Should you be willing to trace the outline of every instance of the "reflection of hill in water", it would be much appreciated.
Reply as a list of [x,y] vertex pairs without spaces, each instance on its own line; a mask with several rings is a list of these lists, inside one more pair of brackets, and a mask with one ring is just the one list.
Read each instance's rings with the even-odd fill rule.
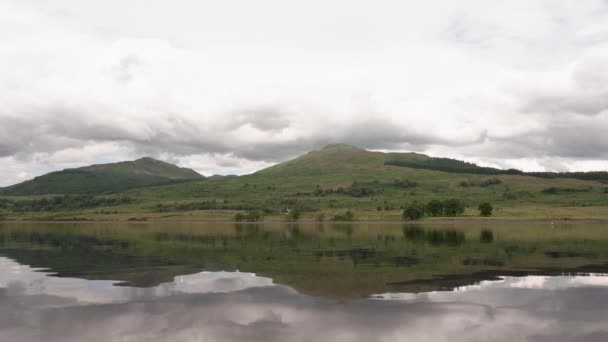
[[176,276],[207,270],[218,270],[250,272],[273,279],[276,283],[288,285],[303,293],[338,299],[361,298],[375,293],[398,292],[421,292],[450,289],[504,276],[545,275],[586,272],[593,273],[608,273],[608,239],[599,225],[565,227],[508,225],[491,227],[478,227],[351,224],[322,226],[316,225],[186,225],[182,226],[143,224],[136,225],[88,224],[2,224],[0,228],[0,253],[26,265],[47,269],[60,277],[75,277],[94,280],[99,279],[118,281],[123,285],[150,287],[173,281]]
[[457,288],[453,291],[441,291],[418,293],[378,293],[371,298],[344,302],[316,298],[300,294],[285,286],[273,284],[271,279],[240,272],[204,272],[176,277],[173,281],[148,288],[117,287],[108,281],[53,277],[0,256],[0,317],[9,318],[0,322],[0,340],[21,342],[35,340],[54,341],[195,341],[199,340],[220,341],[330,341],[389,341],[407,339],[423,342],[450,341],[457,335],[459,341],[517,341],[538,339],[552,341],[605,341],[605,320],[608,303],[608,276],[600,275],[582,276],[540,276],[506,277]]

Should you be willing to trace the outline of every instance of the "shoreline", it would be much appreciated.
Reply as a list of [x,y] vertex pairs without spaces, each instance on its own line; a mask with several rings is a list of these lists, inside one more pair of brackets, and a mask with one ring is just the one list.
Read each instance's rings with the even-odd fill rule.
[[4,220],[0,221],[0,225],[5,223],[44,224],[65,224],[69,223],[78,224],[92,224],[96,223],[107,224],[174,224],[178,223],[185,224],[278,224],[286,225],[313,224],[319,225],[326,224],[384,224],[389,225],[410,224],[433,225],[460,224],[476,225],[487,224],[531,224],[535,223],[554,224],[608,224],[608,219],[562,219],[540,218],[513,218],[479,219],[464,218],[460,219],[442,219],[407,221],[374,220],[344,221],[318,221],[312,220],[290,221],[239,221],[207,220],[90,220],[86,219],[78,220]]

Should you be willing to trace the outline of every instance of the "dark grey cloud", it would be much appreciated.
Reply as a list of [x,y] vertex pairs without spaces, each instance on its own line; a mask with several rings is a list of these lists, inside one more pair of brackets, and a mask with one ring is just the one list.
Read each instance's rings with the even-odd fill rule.
[[589,120],[552,124],[550,127],[550,137],[548,141],[548,149],[552,155],[556,155],[579,159],[603,159],[608,158],[608,135],[606,134],[608,127],[608,121],[605,117],[603,120]]
[[[554,120],[548,117],[545,121],[545,126],[541,129],[531,130],[527,132],[504,137],[488,136],[486,142],[472,147],[471,153],[479,157],[493,157],[497,156],[513,158],[529,158],[536,159],[548,157],[563,158],[574,160],[595,160],[608,158],[608,137],[605,132],[608,128],[608,114],[599,116]],[[564,171],[564,164],[558,168]]]
[[558,93],[551,93],[539,94],[530,99],[525,107],[525,111],[536,113],[546,113],[555,115],[568,114],[597,115],[608,110],[608,89],[599,91],[588,91],[574,90],[570,92]]
[[[441,136],[427,127],[409,126],[406,119],[397,123],[380,115],[369,114],[376,118],[347,120],[336,125],[322,123],[315,127],[309,127],[305,133],[287,134],[287,138],[276,134],[297,128],[290,119],[300,114],[278,106],[245,108],[238,111],[238,115],[229,116],[222,125],[206,126],[175,113],[156,114],[149,120],[134,121],[134,126],[129,125],[130,120],[120,120],[120,116],[108,111],[99,117],[95,115],[96,110],[62,104],[45,107],[39,106],[2,116],[2,125],[0,129],[0,156],[13,156],[21,160],[28,160],[37,153],[51,153],[71,148],[76,149],[85,145],[110,142],[118,144],[138,156],[146,155],[166,158],[186,157],[196,155],[208,155],[219,160],[216,164],[220,167],[231,168],[238,167],[241,160],[256,162],[281,162],[332,143],[346,143],[369,149],[422,151],[436,146],[462,151],[473,157],[491,160],[497,158],[569,158],[573,160],[598,159],[608,158],[608,136],[604,133],[608,127],[608,114],[570,116],[563,113],[556,115],[545,106],[542,114],[529,114],[536,118],[540,116],[545,123],[544,127],[512,135],[498,136],[484,130],[475,135],[457,135],[449,138]],[[239,130],[246,126],[265,134],[262,138],[252,141],[239,135]],[[553,169],[568,169],[562,162],[555,165],[546,167]],[[222,159],[219,155],[228,155],[232,157]]]
[[[333,143],[348,143],[364,148],[376,149],[421,148],[431,145],[465,146],[478,143],[484,139],[483,135],[469,139],[452,140],[384,119],[380,116],[375,119],[351,122],[347,120],[336,126],[319,124],[319,129],[312,128],[309,132],[286,139],[274,139],[273,134],[292,127],[288,118],[300,114],[290,112],[278,106],[259,107],[243,109],[228,120],[228,126],[219,128],[202,126],[196,122],[172,113],[154,116],[150,121],[140,120],[135,127],[123,123],[116,114],[107,112],[98,116],[90,109],[67,105],[54,105],[47,107],[35,107],[3,117],[0,142],[0,153],[4,156],[18,155],[21,159],[38,152],[53,152],[68,148],[77,148],[87,143],[116,142],[134,149],[138,154],[145,155],[169,154],[179,156],[206,154],[231,154],[236,157],[256,161],[278,162]],[[252,143],[234,133],[244,125],[250,125],[262,132],[272,134],[266,138]]]

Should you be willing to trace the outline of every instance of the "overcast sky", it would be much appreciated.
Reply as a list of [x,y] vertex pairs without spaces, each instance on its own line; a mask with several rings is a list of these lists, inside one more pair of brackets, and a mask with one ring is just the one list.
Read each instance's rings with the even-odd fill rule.
[[467,160],[490,166],[551,171],[608,169],[608,0],[522,0],[500,1],[476,0],[305,0],[208,0],[0,0],[0,185],[9,185],[55,169],[151,156],[196,169],[203,174],[248,173],[337,141],[375,150],[414,151]]

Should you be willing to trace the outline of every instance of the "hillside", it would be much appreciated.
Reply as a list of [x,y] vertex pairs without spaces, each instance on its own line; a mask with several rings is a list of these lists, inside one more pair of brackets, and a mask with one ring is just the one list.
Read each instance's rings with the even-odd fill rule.
[[[8,197],[0,198],[0,212],[26,211],[30,208],[50,208],[56,212],[78,207],[85,210],[77,213],[88,219],[125,219],[139,216],[154,219],[161,217],[212,220],[230,220],[236,211],[256,210],[276,219],[282,219],[281,212],[288,208],[299,207],[307,218],[314,219],[319,212],[331,215],[350,209],[355,211],[360,219],[397,220],[403,206],[414,201],[425,203],[432,200],[444,200],[455,198],[465,202],[471,215],[475,215],[477,206],[483,202],[491,202],[497,209],[494,216],[526,218],[535,217],[608,217],[608,185],[602,179],[594,180],[578,179],[557,174],[549,176],[529,174],[517,171],[483,168],[473,164],[450,159],[432,157],[416,153],[386,153],[370,151],[338,143],[245,176],[212,177],[192,182],[193,170],[186,171],[181,181],[174,172],[180,169],[173,165],[169,167],[171,171],[161,172],[156,167],[168,165],[161,162],[145,159],[139,161],[96,166],[50,174],[10,188],[4,195],[45,193],[82,194],[115,193],[110,198],[86,199],[87,206],[77,204],[81,199],[56,199],[55,202],[68,203],[55,206],[43,201],[38,203],[18,203],[22,198]],[[73,213],[52,215],[52,217],[72,217]],[[142,167],[147,161],[155,167]],[[445,168],[457,168],[448,172]]]
[[608,185],[601,182],[566,178],[545,178],[522,174],[487,174],[454,172],[390,165],[390,161],[398,160],[416,163],[425,163],[438,159],[415,153],[387,153],[368,151],[348,145],[331,145],[246,176],[212,179],[202,182],[136,189],[126,194],[148,204],[147,209],[160,205],[163,211],[183,211],[193,209],[255,209],[277,212],[284,208],[297,206],[312,211],[319,209],[349,209],[374,210],[381,208],[397,209],[412,201],[424,202],[435,199],[460,198],[473,207],[484,201],[508,206],[537,205],[562,206],[587,206],[608,205]]
[[10,196],[56,194],[97,194],[118,192],[140,187],[173,183],[177,182],[202,179],[201,175],[190,169],[182,168],[172,164],[146,157],[137,160],[106,164],[100,164],[49,173],[35,178],[0,190],[0,194]]

